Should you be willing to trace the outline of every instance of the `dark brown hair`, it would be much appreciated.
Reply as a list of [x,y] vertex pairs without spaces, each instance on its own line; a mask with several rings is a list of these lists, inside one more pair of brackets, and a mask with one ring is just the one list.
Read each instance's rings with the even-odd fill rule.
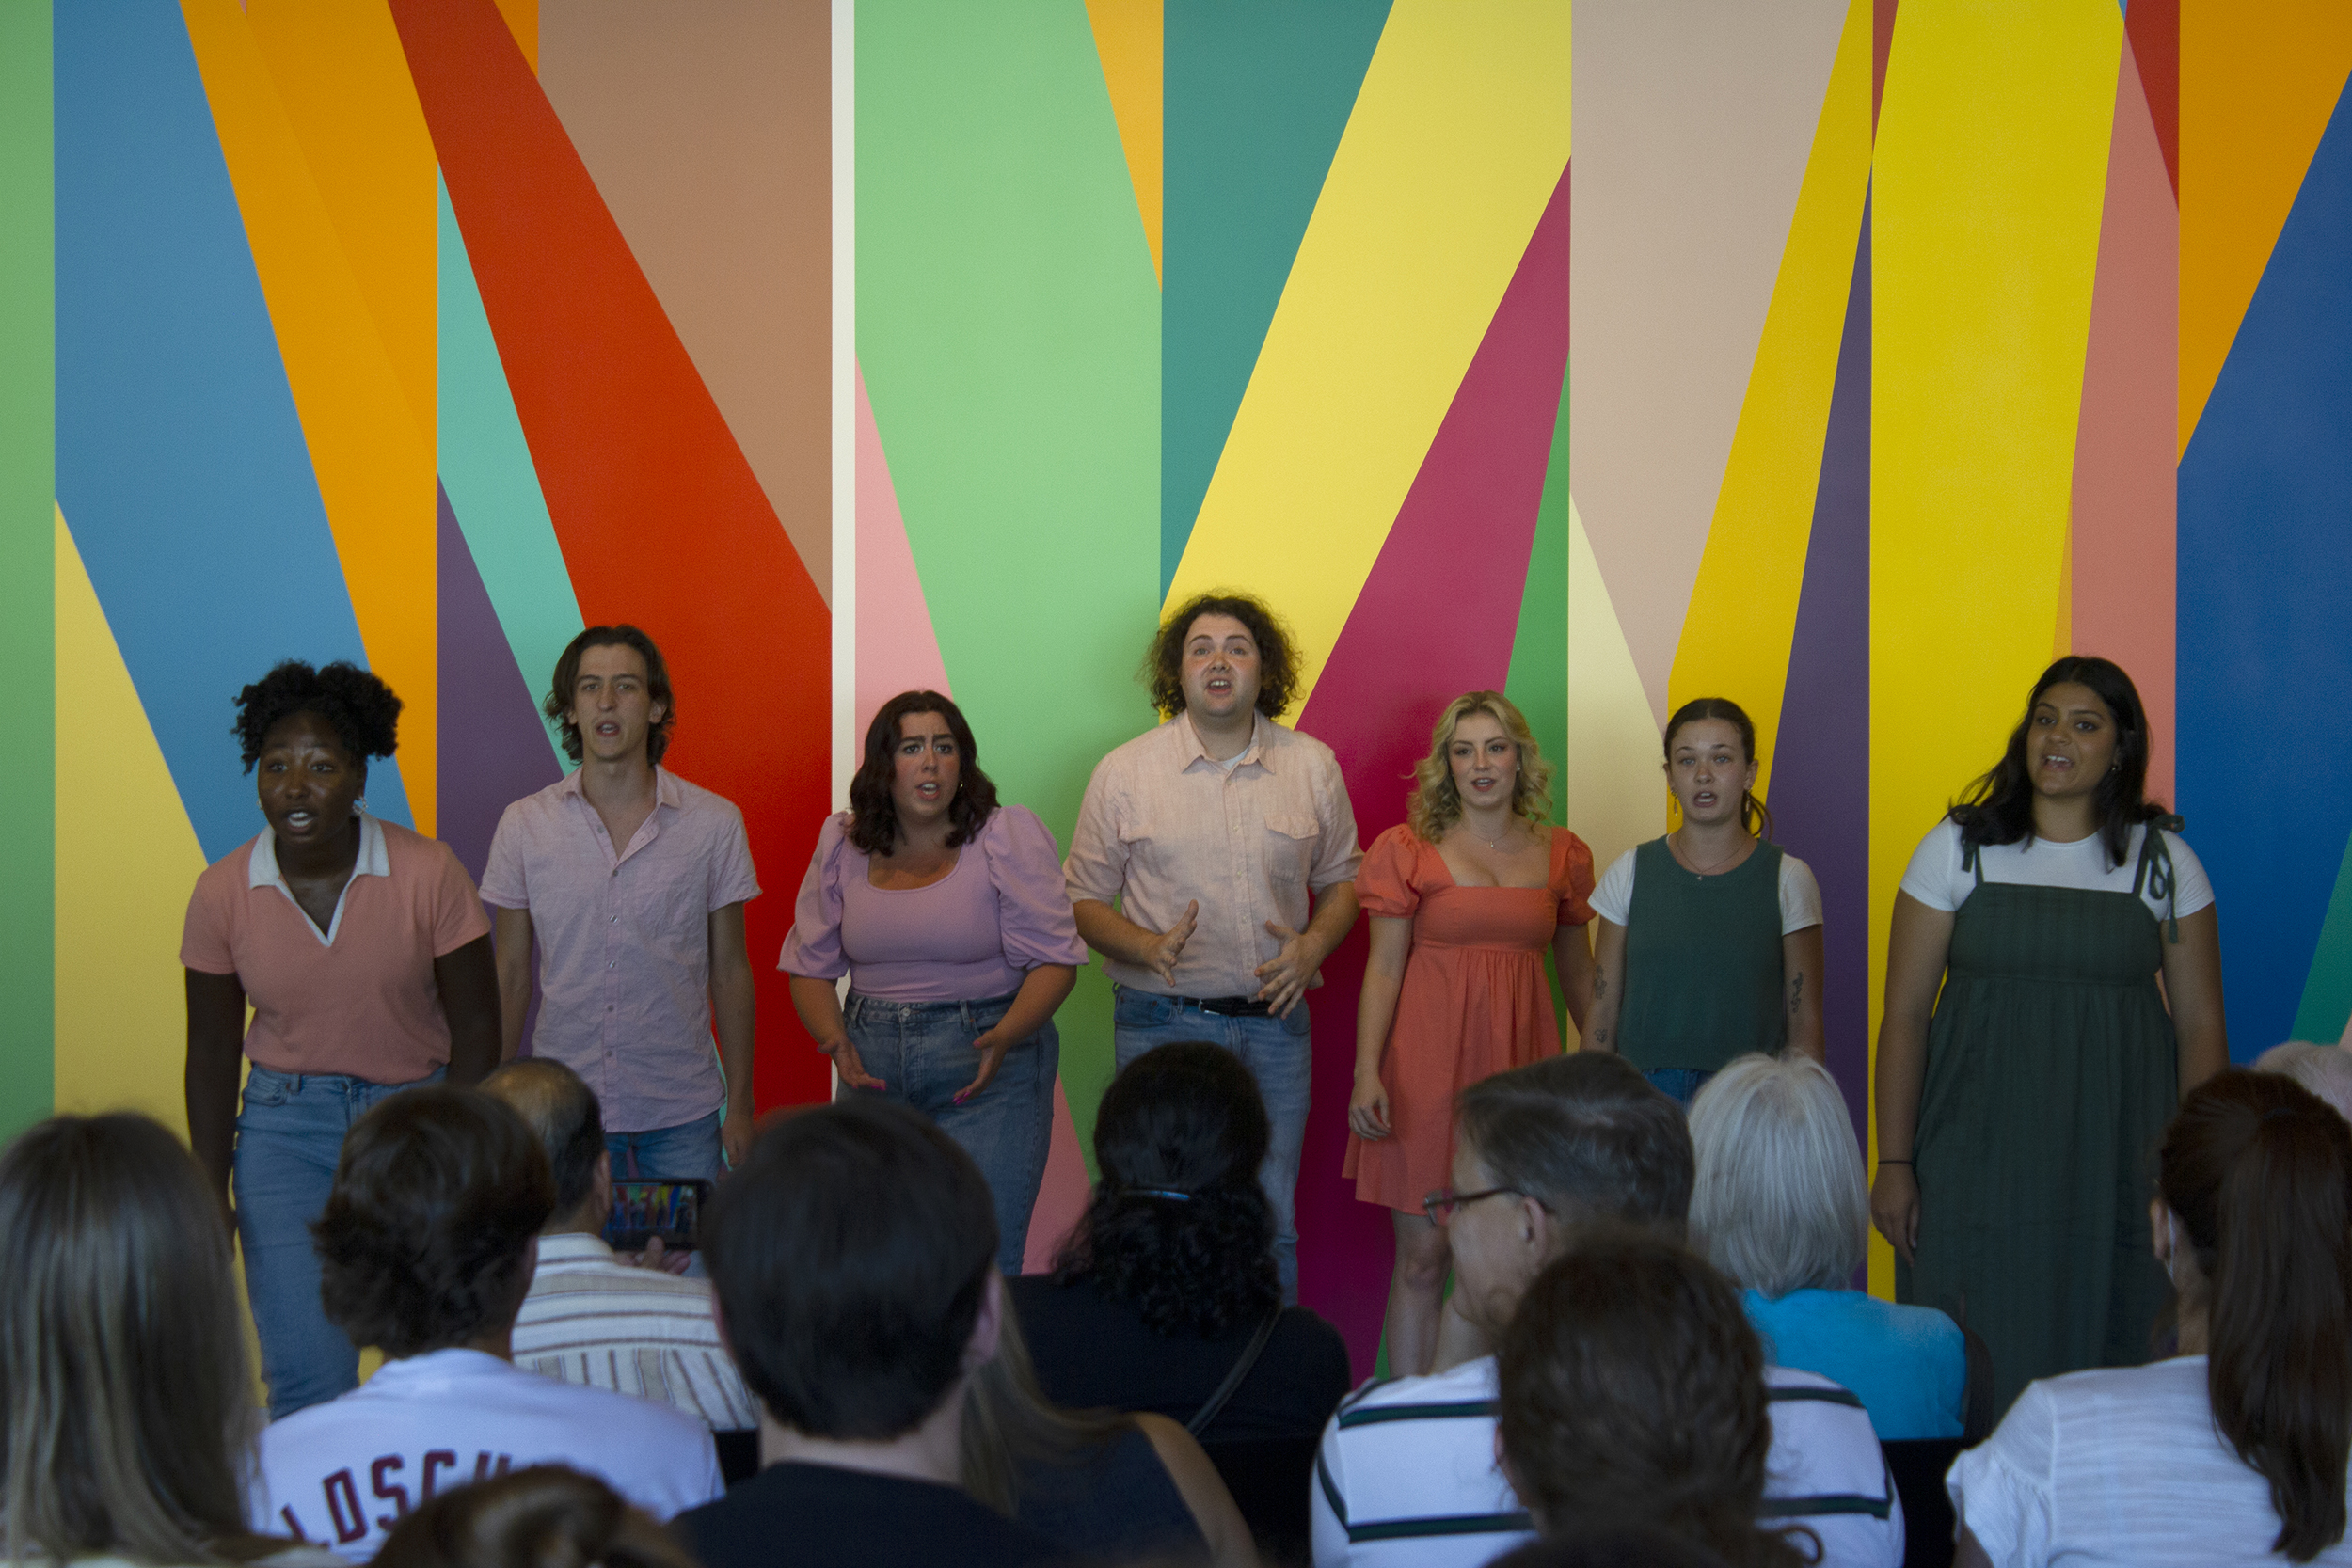
[[2245,1463],[2265,1476],[2281,1526],[2271,1548],[2293,1561],[2308,1561],[2344,1537],[2347,1456],[2352,1450],[2352,1129],[2322,1101],[2281,1075],[2230,1069],[2190,1093],[2164,1135],[2158,1155],[2158,1191],[2194,1253],[2209,1291],[2208,1393],[2216,1427]]
[[540,705],[547,719],[558,726],[564,753],[576,763],[583,758],[582,736],[576,722],[568,716],[575,706],[580,665],[586,650],[605,646],[628,647],[639,654],[645,667],[647,695],[662,707],[662,719],[649,727],[648,762],[658,765],[665,754],[677,714],[669,675],[660,649],[646,633],[629,624],[590,626],[574,638],[558,659],[550,689]]
[[436,1495],[400,1520],[373,1560],[389,1568],[694,1568],[694,1559],[653,1518],[628,1504],[603,1481],[560,1465],[539,1465]]
[[1182,677],[1184,646],[1194,622],[1203,615],[1223,615],[1240,622],[1255,642],[1261,661],[1256,710],[1269,719],[1279,719],[1289,706],[1304,673],[1289,630],[1268,607],[1254,596],[1225,590],[1196,594],[1165,619],[1147,654],[1143,673],[1156,710],[1170,718],[1186,708]]
[[2035,682],[2024,713],[1995,767],[1973,782],[1948,814],[1961,827],[1963,842],[1973,845],[2008,845],[2031,836],[2033,830],[2032,769],[2027,759],[2035,709],[2051,686],[2079,683],[2093,691],[2108,709],[2116,727],[2114,765],[2096,788],[2094,802],[2109,863],[2121,867],[2128,852],[2132,827],[2166,816],[2164,805],[2144,796],[2151,741],[2145,709],[2129,674],[2104,657],[2070,656],[2054,661]]
[[302,713],[312,713],[326,722],[353,761],[364,787],[368,759],[393,755],[397,746],[397,723],[404,703],[379,676],[348,661],[339,661],[316,668],[301,660],[285,660],[273,667],[262,680],[244,687],[235,701],[238,717],[234,727],[246,773],[252,773],[270,731],[282,721]]
[[[1752,764],[1756,758],[1755,727],[1752,720],[1738,704],[1721,696],[1693,699],[1676,710],[1669,721],[1661,738],[1665,766],[1671,777],[1675,736],[1689,723],[1711,720],[1730,723],[1738,733],[1747,760]],[[1772,817],[1763,801],[1743,786],[1741,798],[1741,827],[1760,838],[1770,839],[1772,830]]]
[[867,855],[891,853],[900,834],[892,792],[896,768],[895,750],[900,741],[899,721],[909,716],[934,712],[945,721],[958,748],[958,786],[947,812],[951,827],[946,846],[957,848],[976,836],[998,806],[996,787],[978,766],[977,742],[963,714],[949,697],[928,689],[902,692],[883,703],[867,728],[861,763],[849,790],[852,816],[849,836],[853,846]]
[[1499,1356],[1499,1442],[1518,1494],[1544,1531],[1647,1524],[1704,1544],[1740,1568],[1780,1568],[1808,1561],[1787,1536],[1757,1528],[1772,1437],[1761,1347],[1734,1287],[1701,1259],[1647,1231],[1602,1225],[1587,1228],[1533,1282],[1503,1337]]

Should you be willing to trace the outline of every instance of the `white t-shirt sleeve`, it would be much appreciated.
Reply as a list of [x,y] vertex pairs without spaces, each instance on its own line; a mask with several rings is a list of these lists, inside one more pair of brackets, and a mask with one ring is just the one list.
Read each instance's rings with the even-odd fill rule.
[[1823,924],[1822,903],[1817,879],[1804,861],[1784,852],[1781,859],[1778,886],[1783,936]]
[[2039,1567],[2048,1561],[2052,1546],[2056,1424],[2056,1408],[2047,1385],[2034,1384],[2022,1395],[1989,1440],[1957,1457],[1946,1483],[1959,1523],[1966,1528],[1997,1568]]
[[2216,900],[2207,874],[2197,855],[2179,835],[2164,831],[2164,843],[2170,855],[2176,882],[2174,898],[2170,901],[2172,910],[2184,917],[2212,906]]
[[1588,901],[1597,914],[1620,927],[1628,926],[1636,875],[1636,850],[1627,850],[1613,861],[1600,878]]
[[1974,877],[1961,868],[1961,840],[1959,825],[1947,816],[1937,822],[1922,839],[1907,865],[1899,888],[1930,909],[1947,912],[1956,911],[1973,888]]

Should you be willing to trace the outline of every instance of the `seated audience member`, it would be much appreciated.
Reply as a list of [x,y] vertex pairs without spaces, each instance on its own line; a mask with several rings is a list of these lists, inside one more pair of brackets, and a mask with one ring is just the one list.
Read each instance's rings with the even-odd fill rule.
[[8,1288],[0,1293],[0,1561],[25,1564],[95,1559],[159,1565],[265,1561],[278,1568],[316,1568],[341,1560],[248,1528],[244,1484],[258,1412],[232,1275],[231,1244],[220,1204],[187,1151],[162,1127],[138,1115],[58,1117],[29,1129],[0,1153],[0,1256],[7,1259]]
[[1206,1453],[1182,1426],[1163,1416],[1061,1409],[1046,1400],[1038,1388],[1015,1313],[1005,1313],[996,1354],[975,1374],[964,1406],[960,1441],[961,1482],[967,1493],[1089,1561],[1127,1561],[1160,1557],[1207,1560],[1220,1568],[1248,1568],[1257,1561],[1249,1530]]
[[[1268,1117],[1250,1069],[1231,1053],[1207,1043],[1157,1046],[1117,1075],[1100,1101],[1094,1137],[1100,1180],[1052,1275],[1024,1276],[1010,1285],[1044,1394],[1062,1406],[1152,1412],[1191,1424],[1246,1353],[1257,1356],[1220,1411],[1198,1432],[1203,1441],[1311,1435],[1321,1428],[1350,1386],[1346,1348],[1335,1328],[1307,1307],[1281,1307],[1271,1210],[1257,1177],[1270,1138]],[[1272,1318],[1271,1338],[1258,1338]]]
[[1691,1209],[1692,1243],[1743,1290],[1743,1304],[1772,1364],[1824,1375],[1860,1397],[1882,1440],[1958,1437],[1963,1433],[1967,1350],[1959,1325],[1940,1310],[1880,1301],[1849,1285],[1867,1259],[1868,1188],[1849,1114],[1835,1080],[1812,1058],[1791,1053],[1778,1057],[1749,1053],[1729,1063],[1701,1090],[1690,1112],[1697,1172]]
[[1772,1437],[1760,1343],[1728,1281],[1681,1246],[1631,1227],[1588,1227],[1529,1287],[1505,1332],[1498,1355],[1500,1446],[1503,1468],[1540,1531],[1649,1524],[1708,1547],[1740,1568],[1797,1568],[1816,1557],[1804,1526],[1768,1530],[1758,1523]]
[[2151,1215],[2153,1249],[2175,1286],[2181,1354],[2142,1367],[2086,1370],[2030,1384],[1987,1443],[1961,1454],[1947,1481],[1961,1526],[1959,1564],[2131,1564],[2137,1568],[2293,1562],[2352,1563],[2347,1542],[2347,1444],[2352,1441],[2352,1129],[2321,1101],[2282,1075],[2227,1070],[2189,1093],[2162,1137]]
[[[1619,1055],[1593,1051],[1548,1059],[1477,1082],[1459,1095],[1452,1189],[1430,1195],[1429,1211],[1449,1227],[1460,1309],[1470,1325],[1497,1343],[1528,1287],[1584,1226],[1603,1221],[1649,1228],[1674,1244],[1683,1243],[1693,1177],[1693,1151],[1683,1110]],[[1311,1498],[1315,1564],[1483,1564],[1534,1528],[1495,1459],[1497,1361],[1488,1355],[1434,1374],[1369,1385],[1343,1403],[1324,1435]],[[1767,1365],[1761,1371],[1772,1431],[1762,1513],[1776,1526],[1804,1524],[1820,1539],[1825,1565],[1895,1565],[1904,1559],[1902,1515],[1861,1402],[1827,1379]],[[1557,1517],[1551,1528],[1571,1532],[1583,1521]]]
[[2294,1040],[2273,1047],[2262,1053],[2252,1065],[2257,1071],[2279,1073],[2295,1080],[2352,1122],[2352,1052],[2341,1047]]
[[668,1402],[723,1432],[755,1428],[757,1415],[740,1377],[719,1338],[708,1282],[621,1263],[600,1236],[612,1209],[611,1167],[598,1101],[576,1072],[550,1058],[510,1061],[488,1076],[481,1087],[512,1106],[531,1128],[549,1159],[556,1184],[556,1209],[540,1233],[535,1269],[512,1336],[515,1364],[541,1375]]
[[597,1479],[560,1465],[537,1465],[443,1493],[415,1508],[392,1529],[373,1562],[380,1568],[697,1568],[692,1560],[662,1526]]
[[1494,1560],[1488,1568],[1729,1568],[1724,1560],[1713,1552],[1651,1525],[1584,1531],[1570,1537],[1537,1538]]
[[917,1112],[895,1102],[862,1097],[795,1113],[767,1131],[720,1190],[705,1226],[705,1250],[730,1347],[762,1410],[762,1471],[720,1500],[684,1514],[676,1527],[706,1568],[762,1568],[787,1559],[798,1568],[847,1568],[937,1562],[981,1568],[1063,1560],[1063,1548],[959,1491],[965,1398],[974,1374],[995,1354],[1007,1308],[993,1198],[981,1172],[962,1149]]
[[722,1490],[710,1431],[667,1405],[535,1376],[511,1365],[510,1332],[532,1277],[536,1233],[554,1207],[554,1182],[537,1141],[507,1104],[475,1091],[436,1086],[411,1090],[371,1109],[347,1134],[326,1207],[315,1226],[326,1312],[358,1345],[380,1347],[387,1361],[362,1387],[273,1423],[261,1437],[262,1517],[363,1561],[407,1511],[443,1490],[535,1463],[563,1463],[602,1477],[632,1502],[665,1519]]

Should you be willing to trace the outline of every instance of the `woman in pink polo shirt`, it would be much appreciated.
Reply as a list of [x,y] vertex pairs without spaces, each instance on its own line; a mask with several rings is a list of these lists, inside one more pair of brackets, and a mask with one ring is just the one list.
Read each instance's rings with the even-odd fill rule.
[[[371,1105],[401,1088],[437,1079],[470,1085],[498,1062],[499,1003],[487,918],[464,867],[444,845],[368,815],[361,799],[369,758],[392,755],[401,702],[378,677],[351,664],[283,662],[239,694],[237,732],[246,770],[256,770],[264,830],[203,872],[191,897],[180,956],[187,973],[186,1106],[192,1148],[216,1196],[230,1189],[274,1419],[357,1386],[357,1348],[325,1318],[309,1225],[323,1210],[347,1129]],[[240,1057],[251,1061],[239,1103]]]
[[[801,1020],[836,1065],[841,1093],[879,1092],[924,1112],[971,1154],[992,1187],[1000,1230],[999,1267],[1017,1275],[1050,1142],[1059,1038],[1051,1020],[1085,961],[1052,832],[1026,808],[998,803],[994,785],[978,768],[973,733],[953,701],[934,691],[910,691],[885,702],[867,730],[863,763],[850,788],[852,810],[827,820],[796,903],[795,923],[780,957]],[[845,1011],[834,982],[847,973],[852,985]]]

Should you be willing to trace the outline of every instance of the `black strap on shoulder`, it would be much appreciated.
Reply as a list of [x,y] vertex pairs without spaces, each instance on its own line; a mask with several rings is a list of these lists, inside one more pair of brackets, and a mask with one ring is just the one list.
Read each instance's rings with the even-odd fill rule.
[[1222,1382],[1185,1426],[1187,1433],[1197,1439],[1209,1427],[1246,1379],[1268,1343],[1279,1323],[1282,1308],[1279,1305],[1262,1323]]
[[2177,875],[2165,837],[2166,832],[2179,833],[2185,825],[2177,815],[2151,818],[2145,825],[2140,854],[2131,892],[2137,897],[2145,888],[2147,897],[2165,900],[2169,913],[2164,927],[2169,942],[2179,943],[2177,914]]

